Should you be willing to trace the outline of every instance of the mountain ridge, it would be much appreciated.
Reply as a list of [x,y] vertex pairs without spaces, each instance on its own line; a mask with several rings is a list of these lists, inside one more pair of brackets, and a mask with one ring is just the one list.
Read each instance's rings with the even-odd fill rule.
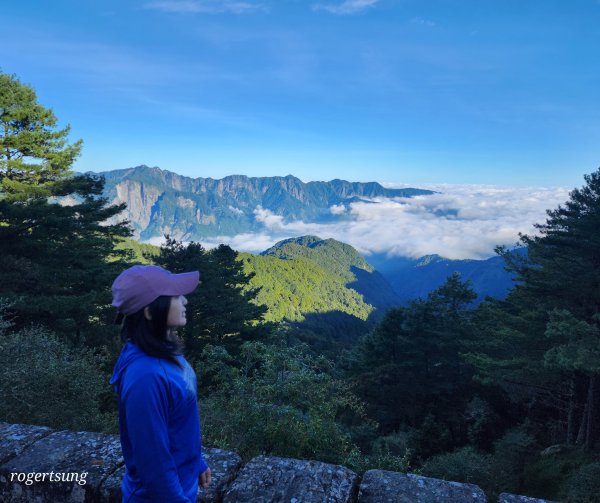
[[199,240],[203,238],[218,236],[228,236],[264,230],[263,219],[270,214],[281,217],[283,222],[297,221],[312,222],[332,222],[344,220],[345,216],[332,211],[333,206],[347,205],[357,200],[365,200],[381,197],[408,197],[433,194],[433,191],[413,188],[389,189],[376,182],[351,182],[335,179],[328,182],[318,181],[304,182],[292,175],[281,177],[249,177],[245,175],[232,175],[219,179],[198,177],[192,178],[159,168],[143,166],[100,172],[105,180],[104,196],[112,203],[126,202],[127,208],[122,216],[131,222],[136,237],[145,240],[167,234],[181,240]]
[[[458,260],[448,259],[436,254],[430,254],[413,259],[405,257],[392,257],[372,255],[365,258],[381,273],[401,299],[402,304],[407,304],[411,299],[425,298],[427,294],[443,284],[447,277],[454,272],[459,272],[463,281],[469,280],[473,289],[477,295],[475,305],[479,304],[488,296],[500,299],[505,298],[509,290],[515,286],[514,275],[505,270],[504,258],[496,256],[481,260],[471,259],[462,259]],[[517,248],[514,253],[526,254],[526,248]]]

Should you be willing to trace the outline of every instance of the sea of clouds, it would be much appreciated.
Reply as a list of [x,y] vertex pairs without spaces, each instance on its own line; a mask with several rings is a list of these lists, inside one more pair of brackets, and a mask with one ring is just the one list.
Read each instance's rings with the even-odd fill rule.
[[[513,246],[518,242],[519,233],[536,234],[535,223],[545,223],[547,209],[554,209],[568,200],[569,190],[565,188],[521,187],[507,187],[472,185],[431,185],[418,187],[434,190],[436,194],[409,198],[381,198],[330,207],[331,213],[342,217],[342,221],[330,223],[315,223],[299,221],[285,222],[284,218],[260,207],[255,208],[255,217],[265,228],[261,232],[219,237],[201,242],[209,248],[223,242],[238,250],[256,253],[265,250],[280,240],[310,234],[324,238],[333,238],[351,245],[367,256],[374,253],[415,258],[430,254],[436,254],[451,259],[482,259],[492,256],[496,245]],[[386,184],[387,187],[401,188],[407,185]]]

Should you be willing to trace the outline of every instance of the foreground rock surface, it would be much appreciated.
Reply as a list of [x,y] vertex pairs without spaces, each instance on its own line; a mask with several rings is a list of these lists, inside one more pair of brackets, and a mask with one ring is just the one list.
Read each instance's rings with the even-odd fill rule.
[[558,502],[542,499],[540,499],[524,496],[507,493],[501,493],[499,496],[498,503],[558,503]]
[[0,465],[0,502],[22,503],[34,502],[39,503],[52,503],[98,501],[97,491],[102,481],[117,469],[123,462],[119,440],[116,436],[97,433],[60,431],[52,433],[38,440],[25,449],[19,455]]
[[2,423],[0,421],[0,464],[4,463],[17,456],[25,449],[36,441],[50,434],[53,430],[47,427],[29,425]]
[[406,474],[381,470],[370,470],[365,473],[360,488],[358,502],[363,503],[477,503],[483,503],[488,502],[484,493],[477,485],[455,482],[451,482],[410,474]]
[[[344,467],[321,462],[262,456],[253,459],[243,467],[239,456],[233,452],[208,448],[203,451],[212,472],[212,486],[198,493],[198,503],[348,503],[363,503],[474,503],[487,502],[483,491],[475,485],[444,481],[415,475],[378,470],[365,472],[359,491],[357,474]],[[121,483],[125,470],[118,436],[84,432],[55,431],[46,427],[4,423],[0,422],[0,503],[121,503]],[[557,503],[546,500],[504,493],[499,496],[498,503]],[[50,475],[60,476],[60,480],[49,480]],[[45,474],[46,480],[39,478]]]
[[232,452],[214,448],[203,449],[204,456],[212,472],[212,482],[208,489],[199,489],[199,496],[197,501],[204,503],[216,503],[222,501],[223,494],[238,472],[242,464],[241,459],[238,455]]
[[284,458],[260,456],[251,460],[240,472],[234,481],[230,489],[224,494],[223,503],[343,503],[350,502],[356,491],[357,483],[357,475],[352,471],[342,466],[313,461],[306,461]]
[[[233,452],[223,450],[214,448],[205,448],[203,451],[204,456],[211,469],[212,475],[212,482],[209,488],[199,490],[197,502],[205,503],[216,503],[221,501],[223,493],[237,473],[241,464],[241,458]],[[121,483],[126,469],[122,466],[105,480],[101,485],[99,502],[106,503],[122,503]]]

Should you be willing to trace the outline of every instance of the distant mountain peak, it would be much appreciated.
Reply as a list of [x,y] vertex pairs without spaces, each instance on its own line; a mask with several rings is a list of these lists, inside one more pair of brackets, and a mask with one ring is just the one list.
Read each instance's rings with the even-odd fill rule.
[[100,173],[105,179],[104,195],[112,204],[126,203],[127,207],[121,216],[131,222],[136,238],[146,240],[168,234],[177,239],[198,241],[206,238],[218,236],[232,236],[244,233],[260,232],[264,230],[264,222],[256,217],[256,208],[266,210],[271,214],[283,217],[283,222],[330,223],[349,218],[344,212],[333,212],[331,208],[357,201],[367,201],[383,197],[408,197],[431,194],[431,191],[419,189],[387,189],[375,182],[365,183],[337,180],[330,182],[305,182],[292,175],[269,177],[252,177],[236,174],[219,179],[183,176],[171,171],[145,165]]
[[353,268],[361,269],[370,272],[374,270],[365,260],[363,256],[352,246],[332,238],[322,239],[320,237],[312,235],[304,236],[286,239],[277,243],[260,254],[264,256],[273,256],[284,259],[307,258],[317,262],[327,270],[338,269],[349,271]]
[[288,245],[293,244],[306,247],[312,247],[315,243],[323,241],[320,237],[312,235],[308,235],[304,236],[285,239],[278,242],[268,249],[260,253],[260,255],[270,255],[275,251],[280,249]]
[[415,265],[417,267],[421,267],[429,265],[433,263],[441,262],[446,260],[448,260],[443,257],[437,254],[430,254],[432,255],[427,255],[420,257],[417,261]]
[[324,276],[333,275],[341,280],[345,286],[353,289],[364,297],[365,302],[380,307],[388,307],[398,304],[399,300],[386,280],[367,263],[362,255],[352,246],[332,238],[323,239],[313,235],[306,235],[280,241],[259,255],[303,263],[309,263],[319,267],[323,272]]

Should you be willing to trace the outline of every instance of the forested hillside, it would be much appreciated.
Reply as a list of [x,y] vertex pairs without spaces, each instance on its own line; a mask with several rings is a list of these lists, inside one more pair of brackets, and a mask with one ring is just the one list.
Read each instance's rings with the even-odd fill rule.
[[390,306],[398,305],[399,301],[385,280],[369,266],[355,249],[348,245],[331,239],[323,240],[313,235],[281,241],[260,255],[240,254],[245,272],[253,276],[249,284],[259,289],[256,301],[268,307],[265,319],[275,322],[286,322],[299,339],[310,343],[311,347],[331,356],[339,353],[340,348],[349,347],[368,331]]
[[315,236],[305,236],[298,238],[293,238],[282,241],[265,251],[260,255],[277,257],[285,260],[296,259],[306,259],[316,264],[324,270],[338,277],[345,286],[351,288],[364,297],[364,301],[380,311],[399,304],[399,298],[385,279],[369,265],[356,249],[349,245],[333,239],[324,240]]

